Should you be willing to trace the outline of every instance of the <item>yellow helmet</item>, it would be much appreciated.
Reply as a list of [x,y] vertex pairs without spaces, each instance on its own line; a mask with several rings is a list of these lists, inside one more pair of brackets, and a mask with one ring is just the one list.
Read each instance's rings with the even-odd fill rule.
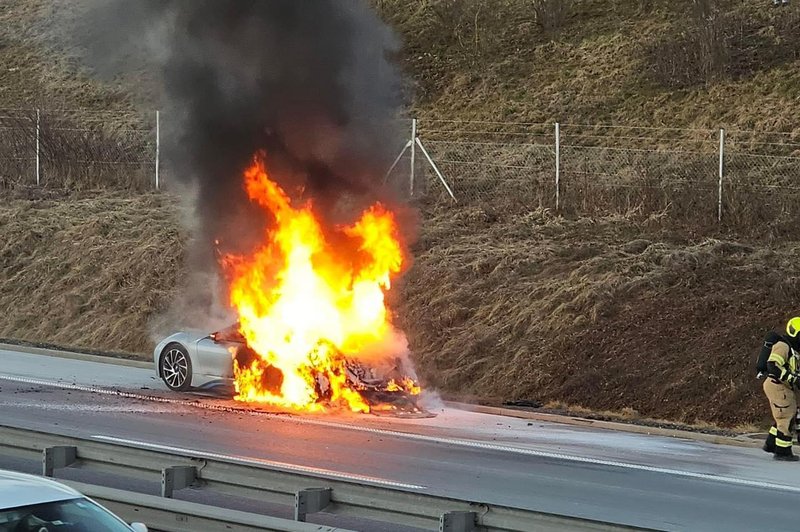
[[798,335],[800,332],[800,317],[792,317],[787,323],[786,327],[786,331],[789,337],[793,339],[798,339]]

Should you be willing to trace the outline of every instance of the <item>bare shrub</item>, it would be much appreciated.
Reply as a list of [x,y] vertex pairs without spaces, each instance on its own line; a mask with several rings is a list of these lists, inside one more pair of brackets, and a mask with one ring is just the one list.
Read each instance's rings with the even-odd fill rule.
[[782,12],[778,15],[773,11],[768,10],[755,14],[748,10],[738,9],[728,0],[693,0],[688,16],[683,20],[677,21],[679,31],[665,32],[664,37],[644,49],[646,66],[652,79],[660,85],[670,88],[684,88],[704,84],[725,78],[741,79],[776,66],[797,60],[800,55],[800,49],[796,44],[800,36],[800,13],[796,11]]
[[544,33],[551,34],[560,29],[564,24],[569,14],[571,6],[571,0],[531,0],[537,24]]
[[723,75],[730,64],[731,54],[728,44],[733,20],[721,11],[718,0],[693,0],[693,15],[697,36],[698,56],[700,60],[700,68],[707,80],[717,78]]
[[775,24],[778,39],[785,45],[776,50],[777,53],[773,53],[773,57],[777,56],[786,61],[794,61],[800,58],[800,46],[797,45],[800,40],[800,10],[794,10],[780,14]]
[[653,12],[654,4],[653,0],[638,0],[637,5],[637,12],[640,14],[647,14]]
[[658,83],[667,87],[680,88],[709,82],[724,76],[730,69],[732,56],[730,42],[737,26],[737,17],[722,10],[720,0],[693,0],[689,18],[686,22],[686,29],[674,37],[666,38],[656,43],[647,52],[651,74]]
[[438,34],[441,44],[447,46],[469,64],[492,59],[492,55],[500,39],[503,27],[508,21],[508,13],[504,10],[504,6],[494,0],[432,0],[425,5],[427,24],[420,23],[419,30],[432,37]]
[[435,18],[438,27],[442,33],[448,35],[458,42],[461,47],[465,47],[466,34],[469,30],[470,22],[470,14],[474,9],[474,2],[462,0],[438,0],[430,3],[430,8]]

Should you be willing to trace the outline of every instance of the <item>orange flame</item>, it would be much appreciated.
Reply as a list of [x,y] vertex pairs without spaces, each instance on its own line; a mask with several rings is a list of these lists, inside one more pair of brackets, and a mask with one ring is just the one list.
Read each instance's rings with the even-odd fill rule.
[[412,395],[418,395],[421,393],[421,389],[419,385],[412,379],[408,377],[405,377],[398,381],[395,379],[391,379],[386,387],[387,391],[403,391],[407,392]]
[[[271,213],[275,223],[267,230],[262,246],[250,256],[224,255],[222,264],[230,282],[229,301],[239,315],[240,330],[248,345],[259,357],[246,368],[234,362],[236,400],[264,402],[280,406],[313,411],[325,409],[318,401],[324,392],[330,404],[346,407],[355,412],[368,412],[371,408],[358,391],[347,384],[346,359],[356,359],[372,346],[379,345],[394,334],[385,302],[385,294],[403,265],[404,255],[394,214],[378,203],[366,210],[355,224],[324,230],[309,201],[295,207],[283,189],[269,178],[262,153],[245,172],[245,187],[249,198]],[[266,373],[269,367],[280,369],[281,378],[269,385]],[[329,384],[326,392],[320,390],[320,381]]]

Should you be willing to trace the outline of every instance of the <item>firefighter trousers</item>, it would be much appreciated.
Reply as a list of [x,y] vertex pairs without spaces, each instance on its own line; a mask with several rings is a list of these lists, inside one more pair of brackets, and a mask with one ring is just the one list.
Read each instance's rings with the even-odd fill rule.
[[775,445],[779,448],[790,450],[792,446],[792,439],[795,429],[795,425],[794,420],[797,413],[797,406],[798,402],[796,393],[791,387],[770,378],[766,378],[763,385],[764,391],[769,401],[772,414],[777,430]]

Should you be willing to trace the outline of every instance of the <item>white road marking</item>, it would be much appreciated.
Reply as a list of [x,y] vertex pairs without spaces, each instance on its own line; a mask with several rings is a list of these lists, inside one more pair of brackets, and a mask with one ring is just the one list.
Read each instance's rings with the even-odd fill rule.
[[304,466],[250,457],[243,457],[190,449],[102,435],[91,435],[92,439],[114,443],[118,443],[137,447],[180,454],[186,456],[191,456],[199,458],[210,458],[239,463],[243,465],[263,465],[273,468],[288,471],[305,473],[347,480],[351,480],[398,488],[414,490],[426,490],[426,486],[398,482],[376,477],[347,473],[321,468]]
[[412,440],[493,451],[519,454],[543,458],[664,474],[741,486],[800,493],[800,487],[772,483],[764,481],[746,479],[668,468],[571,455],[471,440],[433,436],[355,425],[305,417],[292,416],[255,410],[147,395],[117,390],[23,377],[0,375],[0,379],[29,384],[58,387],[101,394],[201,408],[220,411],[240,413],[268,417],[304,424],[351,430],[373,434],[396,437]]
[[212,410],[231,411],[230,407],[219,405],[211,405],[198,402],[156,396],[125,391],[116,389],[104,388],[95,386],[83,385],[61,381],[52,381],[41,379],[26,377],[22,377],[0,374],[0,380],[6,380],[26,384],[54,387],[91,393],[121,397],[147,401],[188,406],[195,406]]
[[137,405],[122,404],[116,405],[101,405],[96,402],[76,403],[45,402],[28,400],[12,401],[6,401],[0,400],[0,408],[5,407],[18,407],[31,408],[54,411],[89,412],[113,412],[150,414],[155,413],[172,414],[182,411],[190,411],[188,407],[183,410],[176,409],[173,405],[147,404]]
[[531,456],[581,463],[672,475],[677,476],[743,486],[785,491],[787,492],[800,493],[800,487],[772,483],[764,481],[752,480],[653,466],[643,465],[596,458],[578,456],[497,444],[488,443],[479,441],[406,433],[384,429],[371,428],[311,419],[293,419],[293,421],[339,428],[345,427],[360,431],[421,441],[487,450],[520,454]]

